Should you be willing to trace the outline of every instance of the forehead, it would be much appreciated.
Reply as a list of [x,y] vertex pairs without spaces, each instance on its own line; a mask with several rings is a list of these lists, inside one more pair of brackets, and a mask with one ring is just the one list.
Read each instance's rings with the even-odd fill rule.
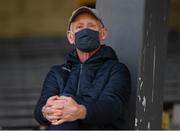
[[84,12],[80,14],[74,19],[75,20],[71,23],[75,23],[86,20],[94,21],[100,23],[100,22],[97,18],[97,17],[92,14],[87,12]]
[[97,17],[93,14],[89,12],[83,12],[81,13],[77,16],[76,17],[74,20],[74,22],[82,17],[88,17],[95,20],[99,21]]

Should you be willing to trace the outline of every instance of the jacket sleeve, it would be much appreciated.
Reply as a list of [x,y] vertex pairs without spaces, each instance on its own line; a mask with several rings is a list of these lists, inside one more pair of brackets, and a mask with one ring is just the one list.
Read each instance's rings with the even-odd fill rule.
[[129,97],[130,93],[131,80],[130,79],[130,74],[127,68],[124,64],[116,64],[112,69],[112,71],[109,80],[101,94],[98,100],[94,103],[81,103],[86,106],[87,111],[86,118],[83,120],[82,121],[83,123],[92,124],[106,124],[111,123],[118,118],[121,114],[123,110],[124,105],[128,102]]
[[43,106],[45,105],[48,98],[52,96],[59,95],[59,91],[58,84],[56,78],[56,72],[55,67],[56,66],[52,67],[50,71],[48,73],[44,81],[42,91],[41,89],[41,94],[39,99],[35,107],[34,112],[34,116],[35,118],[40,124],[45,125],[49,124],[49,121],[44,118],[41,111]]

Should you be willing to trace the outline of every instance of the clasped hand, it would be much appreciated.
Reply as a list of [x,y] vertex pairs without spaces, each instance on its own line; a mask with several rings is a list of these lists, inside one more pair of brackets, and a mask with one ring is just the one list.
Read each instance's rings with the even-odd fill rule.
[[74,121],[78,119],[84,119],[86,115],[86,110],[85,106],[78,104],[75,100],[70,97],[64,96],[53,96],[49,98],[44,106],[43,105],[42,112],[43,116],[50,122],[54,125],[59,125],[65,122],[70,122]]

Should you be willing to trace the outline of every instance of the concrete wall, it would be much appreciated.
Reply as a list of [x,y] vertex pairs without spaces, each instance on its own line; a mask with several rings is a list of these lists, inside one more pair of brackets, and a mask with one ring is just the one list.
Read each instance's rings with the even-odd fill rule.
[[167,23],[168,1],[166,0],[126,0],[97,0],[97,8],[102,16],[106,24],[109,29],[109,39],[105,42],[110,45],[115,49],[117,54],[120,61],[126,64],[130,70],[132,79],[132,83],[131,100],[129,104],[129,110],[126,114],[127,122],[126,129],[161,129],[161,125],[162,103],[163,105],[162,97],[164,66],[166,54],[167,32]]
[[65,32],[67,27],[67,22],[72,12],[78,5],[78,0],[0,0],[0,36],[6,36],[4,37],[11,36],[25,36],[29,35],[33,36],[40,35],[64,35]]

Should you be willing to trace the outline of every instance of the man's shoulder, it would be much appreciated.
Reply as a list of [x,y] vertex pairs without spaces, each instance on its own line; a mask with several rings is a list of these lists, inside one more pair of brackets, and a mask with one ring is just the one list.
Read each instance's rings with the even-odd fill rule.
[[108,60],[106,63],[106,67],[107,67],[117,70],[124,70],[128,72],[129,72],[129,70],[126,64],[123,63],[118,61],[119,60]]
[[105,64],[115,66],[122,66],[125,67],[123,66],[127,67],[126,66],[124,63],[120,62],[117,60],[107,60],[105,63]]

